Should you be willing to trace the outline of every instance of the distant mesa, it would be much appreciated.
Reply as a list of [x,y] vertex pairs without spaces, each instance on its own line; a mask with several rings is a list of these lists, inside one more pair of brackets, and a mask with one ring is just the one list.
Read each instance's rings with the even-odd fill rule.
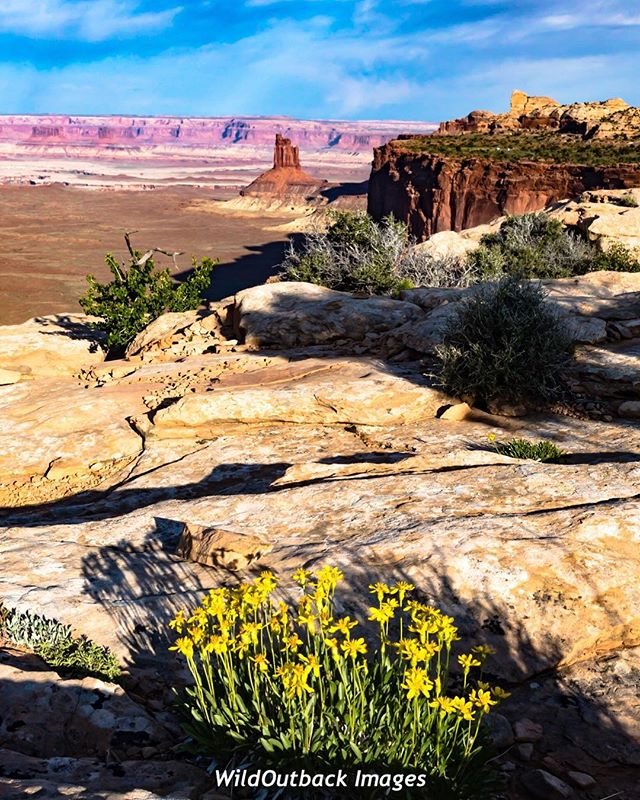
[[280,134],[276,134],[274,150],[273,167],[261,175],[240,192],[241,196],[248,197],[261,197],[268,195],[274,198],[299,197],[306,197],[316,194],[328,182],[313,177],[303,170],[300,162],[299,147],[292,144],[291,139],[284,137]]

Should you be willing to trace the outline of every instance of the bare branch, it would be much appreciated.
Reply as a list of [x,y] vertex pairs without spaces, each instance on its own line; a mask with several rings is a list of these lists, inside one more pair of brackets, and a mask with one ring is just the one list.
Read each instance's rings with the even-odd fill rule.
[[124,234],[125,241],[131,257],[135,259],[136,255],[131,242],[131,236],[139,231],[133,230],[131,231],[126,231]]

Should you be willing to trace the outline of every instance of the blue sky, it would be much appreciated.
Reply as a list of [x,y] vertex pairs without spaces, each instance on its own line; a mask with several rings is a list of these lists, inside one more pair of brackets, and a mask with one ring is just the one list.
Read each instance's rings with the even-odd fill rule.
[[640,0],[251,0],[0,0],[0,113],[140,114],[213,115],[282,114],[307,118],[370,118],[438,120],[464,114],[474,108],[505,109],[512,88],[553,96],[563,102],[621,96],[639,106]]

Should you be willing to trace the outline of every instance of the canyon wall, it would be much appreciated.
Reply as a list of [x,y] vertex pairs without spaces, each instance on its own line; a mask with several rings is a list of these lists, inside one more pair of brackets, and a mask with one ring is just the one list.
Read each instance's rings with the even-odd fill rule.
[[428,133],[436,128],[435,124],[426,122],[382,121],[347,121],[299,120],[287,117],[217,117],[203,118],[99,116],[86,117],[59,115],[0,115],[0,144],[12,144],[29,150],[47,148],[97,148],[114,153],[121,149],[127,151],[150,146],[170,146],[178,152],[192,148],[247,146],[271,148],[275,133],[292,138],[305,150],[331,149],[346,152],[368,151],[403,133]]
[[640,164],[626,164],[608,167],[532,162],[498,162],[481,159],[454,159],[427,153],[416,153],[403,149],[402,142],[392,142],[376,149],[369,185],[368,211],[377,221],[390,214],[408,224],[413,235],[421,242],[437,231],[464,229],[488,222],[505,214],[520,214],[541,209],[552,202],[577,196],[587,190],[599,188],[621,188],[640,186]]
[[640,187],[640,110],[617,98],[599,103],[576,103],[563,106],[551,98],[530,96],[516,90],[512,95],[509,112],[502,114],[474,110],[466,117],[442,123],[434,135],[423,137],[407,135],[376,148],[369,184],[368,211],[377,221],[389,214],[408,223],[412,233],[420,242],[440,230],[459,230],[489,222],[499,216],[541,210],[550,203],[575,197],[586,190]]

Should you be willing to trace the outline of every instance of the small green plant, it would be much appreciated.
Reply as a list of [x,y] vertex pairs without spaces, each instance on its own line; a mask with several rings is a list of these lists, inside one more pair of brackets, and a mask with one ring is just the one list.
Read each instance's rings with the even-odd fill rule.
[[116,658],[108,648],[98,645],[85,637],[73,637],[71,627],[53,619],[31,613],[8,608],[0,604],[0,633],[13,643],[27,648],[42,658],[47,664],[66,676],[77,677],[92,676],[111,681],[117,678],[121,673],[121,668]]
[[466,298],[461,301],[444,331],[442,344],[436,349],[440,363],[439,380],[446,392],[485,407],[494,402],[511,402],[520,403],[556,397],[561,389],[561,371],[569,365],[573,348],[570,334],[551,306],[545,302],[545,292],[539,284],[520,280],[510,275],[496,283],[479,286]]
[[597,251],[591,266],[592,271],[599,270],[607,270],[621,272],[640,272],[640,254],[636,251],[631,250],[620,243],[615,243],[605,251]]
[[543,462],[557,461],[565,454],[557,445],[552,442],[545,440],[541,440],[536,442],[521,438],[512,438],[511,440],[503,442],[497,441],[495,436],[490,435],[488,438],[493,448],[498,453],[513,458]]
[[630,194],[626,195],[623,195],[619,197],[611,198],[609,202],[611,202],[616,205],[623,206],[621,207],[635,208],[639,206],[638,202],[634,196]]
[[93,676],[109,681],[113,681],[121,675],[121,668],[115,656],[106,648],[93,642],[85,637],[66,640],[60,643],[42,643],[35,648],[35,652],[50,666],[65,675],[75,677]]
[[87,276],[88,290],[79,302],[85,313],[101,318],[94,326],[106,332],[106,343],[110,356],[121,356],[135,336],[151,322],[165,312],[179,312],[197,308],[211,280],[211,274],[216,262],[208,258],[192,262],[193,271],[187,279],[179,283],[172,279],[169,270],[156,268],[152,253],[165,251],[151,250],[144,254],[132,248],[128,235],[125,236],[130,253],[130,265],[121,264],[111,252],[106,255],[105,262],[114,278],[110,283],[99,283],[92,274]]
[[[278,583],[270,571],[233,589],[213,589],[199,607],[189,613],[179,612],[170,624],[178,638],[172,648],[184,656],[195,683],[185,692],[182,706],[186,729],[203,751],[220,758],[285,766],[304,765],[307,770],[368,765],[368,769],[417,770],[425,774],[426,786],[417,796],[479,800],[487,796],[493,779],[488,750],[483,742],[482,721],[508,693],[483,681],[483,663],[493,651],[482,644],[456,656],[453,645],[460,640],[454,620],[437,609],[411,598],[415,588],[404,581],[391,586],[379,582],[369,587],[377,602],[369,608],[370,630],[363,629],[358,620],[336,613],[335,589],[343,576],[339,569],[327,566],[316,574],[300,569],[293,577],[302,589],[297,601],[277,602],[274,595]],[[377,796],[369,790],[367,799]]]

